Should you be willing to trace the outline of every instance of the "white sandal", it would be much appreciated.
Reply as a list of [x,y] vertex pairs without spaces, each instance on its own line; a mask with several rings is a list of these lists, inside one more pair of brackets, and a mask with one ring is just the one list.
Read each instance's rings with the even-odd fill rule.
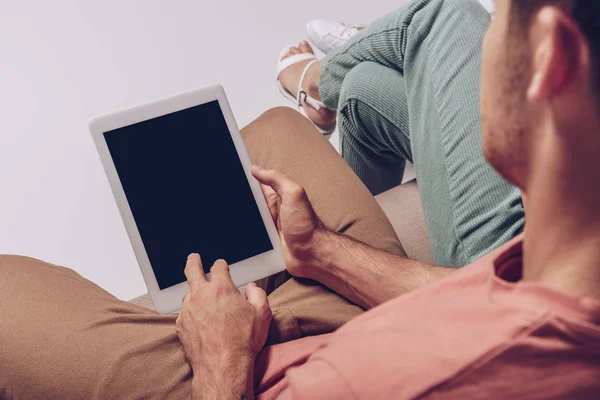
[[[289,52],[292,47],[291,45],[283,50],[279,56],[278,62],[277,83],[280,91],[284,97],[295,103],[299,111],[312,122],[315,127],[324,135],[330,135],[335,131],[337,123],[335,121],[326,126],[319,125],[313,122],[307,115],[302,104],[303,101],[318,111],[322,108],[327,108],[324,103],[308,95],[302,88],[305,77],[309,68],[318,61],[314,54],[304,53],[291,56],[283,59]],[[293,65],[306,60],[311,60],[304,69],[299,81],[298,88],[298,94],[295,98],[288,90],[284,88],[279,79],[280,72]]]

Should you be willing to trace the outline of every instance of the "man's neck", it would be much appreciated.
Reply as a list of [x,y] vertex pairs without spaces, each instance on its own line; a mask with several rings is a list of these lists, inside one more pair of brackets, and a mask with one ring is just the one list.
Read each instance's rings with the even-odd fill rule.
[[533,281],[576,296],[586,296],[600,298],[600,213],[597,207],[600,203],[600,192],[598,166],[600,159],[596,153],[598,149],[588,148],[573,148],[569,143],[563,142],[560,135],[546,135],[543,139],[543,148],[535,160],[527,185],[527,199],[526,208],[527,224],[524,245],[524,256],[523,279],[527,281]]

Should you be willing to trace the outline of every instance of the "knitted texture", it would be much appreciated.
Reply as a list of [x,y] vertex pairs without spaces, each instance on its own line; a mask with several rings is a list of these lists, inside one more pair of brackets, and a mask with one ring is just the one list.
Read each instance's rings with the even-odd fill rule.
[[502,179],[483,157],[479,104],[481,49],[482,41],[491,17],[476,0],[417,0],[370,25],[345,45],[329,54],[322,67],[319,91],[326,105],[339,111],[341,151],[344,158],[374,195],[400,184],[406,159],[414,163],[429,237],[436,263],[446,266],[464,266],[497,248],[523,231],[524,211],[519,190]]

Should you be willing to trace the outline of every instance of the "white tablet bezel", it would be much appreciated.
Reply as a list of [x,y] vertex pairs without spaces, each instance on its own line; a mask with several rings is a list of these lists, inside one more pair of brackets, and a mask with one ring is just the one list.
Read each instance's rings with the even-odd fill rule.
[[[259,184],[250,172],[251,163],[223,88],[219,85],[212,85],[95,118],[89,123],[90,130],[132,246],[149,293],[153,301],[156,310],[161,313],[171,313],[180,309],[183,297],[190,290],[186,282],[160,290],[153,270],[112,158],[103,133],[144,121],[214,101],[218,101],[262,218],[272,244],[273,250],[230,265],[230,270],[233,281],[238,287],[284,270],[285,266],[278,234]],[[181,260],[181,268],[185,268],[185,260]]]

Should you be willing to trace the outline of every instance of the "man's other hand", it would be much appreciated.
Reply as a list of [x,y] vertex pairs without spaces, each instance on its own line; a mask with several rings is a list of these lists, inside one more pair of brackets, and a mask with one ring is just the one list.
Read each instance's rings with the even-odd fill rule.
[[320,237],[328,232],[315,212],[303,187],[287,178],[283,173],[275,170],[266,170],[256,166],[252,166],[252,174],[260,183],[270,211],[279,233],[287,269],[294,276],[304,278],[309,277],[309,270],[314,263],[318,262],[318,248],[321,243]]
[[252,366],[255,358],[265,344],[272,315],[265,292],[252,283],[246,286],[245,296],[240,293],[231,279],[228,264],[222,260],[218,260],[210,270],[211,278],[210,283],[205,276],[200,257],[197,253],[188,257],[185,273],[191,291],[185,296],[180,314],[176,322],[176,330],[194,374],[204,376],[223,373],[228,374],[222,369],[231,369],[231,364]]

